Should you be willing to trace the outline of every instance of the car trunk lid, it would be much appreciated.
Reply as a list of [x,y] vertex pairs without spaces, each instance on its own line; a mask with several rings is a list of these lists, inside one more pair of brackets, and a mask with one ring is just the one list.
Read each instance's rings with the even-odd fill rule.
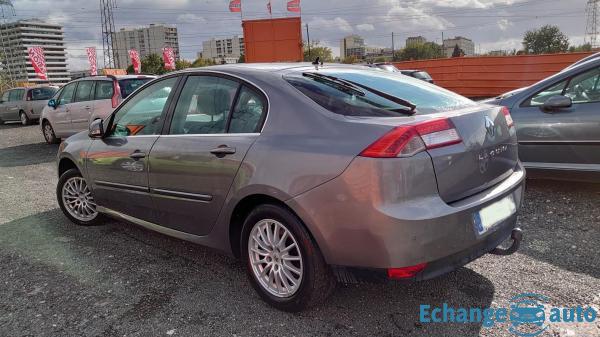
[[462,140],[460,144],[427,150],[432,159],[437,180],[439,193],[442,199],[448,203],[462,199],[486,189],[500,182],[513,173],[518,161],[518,151],[514,127],[509,127],[509,122],[501,107],[480,106],[444,115],[451,120]]

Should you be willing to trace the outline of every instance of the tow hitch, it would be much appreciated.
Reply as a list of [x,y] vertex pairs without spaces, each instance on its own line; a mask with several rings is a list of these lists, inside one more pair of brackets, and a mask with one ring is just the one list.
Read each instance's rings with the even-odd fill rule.
[[512,230],[511,234],[512,244],[510,247],[506,248],[499,246],[493,249],[490,253],[496,255],[504,255],[502,256],[510,255],[517,251],[519,249],[522,239],[522,231],[520,228],[516,228]]

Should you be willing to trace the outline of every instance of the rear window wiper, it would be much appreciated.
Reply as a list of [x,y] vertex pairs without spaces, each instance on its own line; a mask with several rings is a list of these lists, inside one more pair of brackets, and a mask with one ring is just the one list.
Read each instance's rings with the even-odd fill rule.
[[337,86],[344,91],[349,92],[347,93],[354,94],[360,96],[365,96],[366,94],[361,88],[344,80],[331,76],[321,74],[317,73],[304,72],[302,75],[309,78],[322,82],[326,82],[329,84],[333,84]]
[[410,115],[414,115],[416,112],[416,105],[415,105],[409,101],[384,92],[349,80],[342,79],[337,77],[316,73],[310,73],[304,72],[303,76],[315,79],[325,79],[337,84],[346,86],[354,90],[362,92],[362,96],[366,95],[362,89],[366,90],[376,95],[408,108],[410,110],[396,109],[388,109],[391,111],[403,113]]

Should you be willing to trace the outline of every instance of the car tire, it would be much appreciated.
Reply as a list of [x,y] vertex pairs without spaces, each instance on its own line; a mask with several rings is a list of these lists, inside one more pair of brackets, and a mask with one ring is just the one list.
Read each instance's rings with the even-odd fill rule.
[[[318,247],[298,217],[284,207],[272,204],[264,204],[255,208],[245,219],[241,239],[241,253],[249,280],[262,299],[270,305],[280,310],[291,312],[297,312],[325,301],[334,290],[336,283],[335,279],[330,268],[326,263]],[[276,243],[263,248],[267,241]],[[266,239],[268,227],[272,238]],[[294,243],[296,247],[287,250],[281,248],[285,247],[292,247]],[[292,278],[297,281],[296,285],[292,282]],[[285,242],[277,244],[278,239]]]
[[74,223],[81,226],[91,226],[103,224],[104,218],[96,209],[96,205],[91,192],[85,180],[77,169],[69,169],[60,176],[57,186],[56,191],[57,200],[62,211],[67,218]]
[[51,125],[48,121],[44,121],[42,124],[42,131],[45,139],[48,144],[55,144],[60,143],[60,138],[57,138]]
[[30,125],[31,123],[31,121],[27,115],[24,111],[20,111],[19,115],[21,123],[24,126]]

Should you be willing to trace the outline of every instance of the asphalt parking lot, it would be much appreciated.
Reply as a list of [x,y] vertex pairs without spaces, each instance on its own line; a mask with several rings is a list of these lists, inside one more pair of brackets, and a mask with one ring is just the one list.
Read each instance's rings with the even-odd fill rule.
[[[26,127],[14,124],[0,127],[0,336],[368,336],[513,336],[505,323],[487,329],[478,324],[419,324],[419,304],[440,305],[444,302],[456,307],[508,306],[510,298],[522,292],[544,294],[554,306],[600,306],[600,185],[566,182],[530,180],[519,222],[524,231],[525,241],[520,251],[510,257],[486,256],[450,274],[434,280],[413,284],[381,284],[341,285],[326,304],[298,314],[283,313],[269,307],[260,300],[247,281],[240,263],[208,249],[116,221],[103,226],[83,228],[71,224],[61,213],[55,200],[56,173],[54,160],[58,146],[45,145],[38,125]],[[600,336],[600,319],[593,323],[553,325],[541,336]]]

